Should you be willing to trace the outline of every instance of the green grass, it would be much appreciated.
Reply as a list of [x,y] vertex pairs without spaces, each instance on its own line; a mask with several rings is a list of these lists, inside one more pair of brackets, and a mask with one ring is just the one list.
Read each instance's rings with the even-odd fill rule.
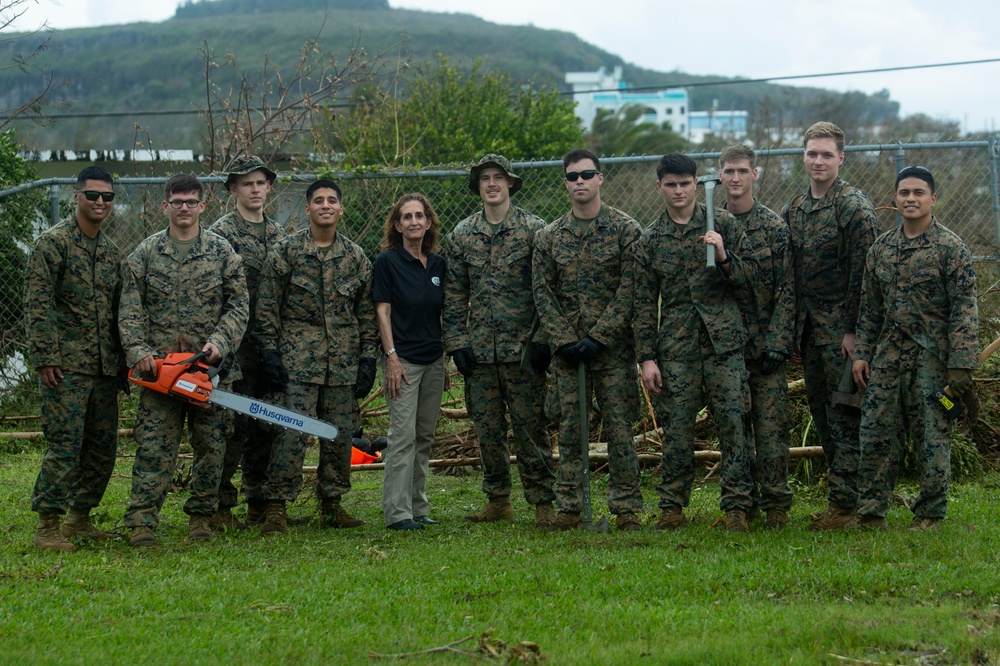
[[[486,632],[512,646],[524,641],[537,642],[548,663],[683,664],[853,663],[969,664],[1000,660],[1000,588],[997,583],[1000,493],[996,477],[955,487],[948,520],[937,533],[907,532],[908,511],[893,504],[889,532],[816,534],[806,530],[807,514],[823,508],[823,486],[799,487],[789,529],[771,534],[755,523],[750,534],[736,535],[709,526],[719,514],[717,485],[695,490],[688,529],[677,533],[655,533],[656,503],[652,471],[644,471],[644,530],[637,533],[543,533],[533,528],[531,512],[515,488],[515,524],[465,525],[460,517],[481,506],[480,476],[429,478],[432,513],[443,524],[417,533],[390,533],[381,526],[381,473],[357,472],[345,505],[369,525],[350,531],[324,530],[314,521],[267,541],[254,531],[218,536],[209,544],[187,545],[182,491],[167,498],[156,550],[132,550],[125,540],[85,545],[72,555],[39,552],[30,544],[36,518],[27,505],[41,452],[36,442],[28,452],[0,456],[0,663],[371,663],[370,653],[417,652]],[[101,527],[125,533],[120,519],[128,501],[130,459],[123,458],[96,520]],[[471,663],[467,655],[437,653],[410,658],[407,663]],[[290,512],[294,516],[314,516],[315,502],[308,490]],[[597,474],[593,495],[603,498],[607,476]]]

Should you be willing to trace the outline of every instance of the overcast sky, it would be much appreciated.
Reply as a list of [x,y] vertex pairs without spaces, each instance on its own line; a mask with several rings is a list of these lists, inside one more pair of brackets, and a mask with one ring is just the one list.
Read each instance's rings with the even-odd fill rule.
[[[467,0],[390,0],[391,7],[474,14],[495,23],[522,24],[573,32],[581,38],[636,65],[655,70],[759,78],[991,59],[1000,59],[1000,3],[996,0],[757,0],[672,1],[668,0],[505,0],[484,3]],[[920,113],[959,121],[965,131],[1000,130],[1000,62],[976,65],[790,81],[785,83],[870,92],[888,89],[904,115]],[[161,21],[173,15],[177,0],[27,0],[27,12],[17,26],[25,30],[46,21],[54,29],[142,21]]]

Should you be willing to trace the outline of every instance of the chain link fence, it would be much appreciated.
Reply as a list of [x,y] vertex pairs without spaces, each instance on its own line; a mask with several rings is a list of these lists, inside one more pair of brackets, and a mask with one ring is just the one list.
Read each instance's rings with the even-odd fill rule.
[[[998,145],[996,140],[946,143],[858,145],[846,147],[847,158],[840,172],[846,180],[865,191],[876,206],[891,206],[895,173],[907,164],[923,164],[934,172],[940,199],[936,208],[937,218],[963,238],[978,260],[997,261],[1000,232],[1000,198],[998,194]],[[468,192],[468,172],[460,169],[429,169],[410,172],[382,173],[346,173],[336,176],[344,191],[345,216],[339,229],[362,246],[372,260],[377,255],[386,215],[396,199],[404,193],[418,191],[427,195],[435,206],[445,233],[481,206],[478,197]],[[164,178],[119,178],[116,183],[115,213],[102,227],[126,255],[143,239],[167,225],[162,207]],[[664,204],[655,187],[655,166],[659,156],[602,158],[602,201],[628,213],[644,226],[661,214]],[[514,168],[525,184],[513,202],[550,222],[570,209],[561,161],[514,162]],[[776,211],[807,186],[800,149],[758,150],[758,200]],[[29,374],[24,362],[25,330],[19,316],[7,317],[0,335],[0,401],[11,389],[23,385]],[[306,225],[304,191],[315,175],[281,174],[270,196],[269,214],[289,231]],[[30,189],[47,188],[49,195],[49,210],[39,210],[34,236],[71,213],[74,179],[61,178],[42,181],[0,192],[0,201]],[[208,205],[200,220],[206,228],[235,205],[219,176],[204,177]],[[692,154],[702,172],[718,170],[718,152]],[[0,284],[0,299],[17,300],[24,284]],[[1,259],[21,266],[30,248],[4,245],[0,251],[22,253],[19,257]],[[879,211],[880,228],[885,231],[898,222],[893,210]],[[20,313],[20,302],[0,303],[2,312]],[[9,280],[18,280],[16,271],[5,273]],[[717,193],[717,204],[725,195]]]

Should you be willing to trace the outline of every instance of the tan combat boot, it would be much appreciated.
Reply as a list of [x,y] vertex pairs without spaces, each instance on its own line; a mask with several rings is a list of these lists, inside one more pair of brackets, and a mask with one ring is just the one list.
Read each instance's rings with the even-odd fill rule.
[[943,519],[931,518],[920,518],[915,516],[907,530],[914,532],[929,531],[938,529]]
[[131,529],[130,546],[135,548],[142,547],[151,547],[156,545],[156,540],[153,528],[145,526],[138,526]]
[[616,526],[619,531],[641,531],[641,523],[639,517],[633,512],[624,512],[618,514],[616,517]]
[[68,512],[67,516],[62,525],[60,531],[63,536],[68,538],[73,536],[88,537],[97,542],[115,538],[115,534],[102,531],[93,526],[90,520],[90,513],[91,509],[75,509],[71,508]]
[[265,518],[265,514],[268,503],[265,501],[247,501],[247,507],[246,520],[245,524],[248,526],[259,526],[263,524]]
[[464,520],[468,522],[477,523],[493,522],[506,520],[509,521],[514,521],[514,511],[508,496],[507,497],[491,498],[486,505],[481,511],[464,516]]
[[210,517],[210,526],[213,531],[218,532],[223,532],[229,530],[246,530],[248,526],[232,514],[231,507],[219,507],[215,513]]
[[726,529],[731,532],[749,532],[749,527],[747,517],[747,513],[739,509],[732,509],[727,511],[723,522]]
[[869,531],[888,530],[888,524],[884,517],[858,514],[854,514],[856,515],[845,525],[845,529],[852,530],[864,530]]
[[815,517],[809,528],[811,531],[826,531],[842,529],[855,517],[856,513],[854,508],[843,507],[830,503],[827,509],[822,513]]
[[787,514],[784,510],[778,509],[773,509],[768,511],[767,510],[765,528],[771,530],[781,530],[789,521]]
[[66,552],[73,552],[77,548],[67,539],[60,533],[59,514],[53,513],[39,513],[39,522],[34,537],[34,545],[39,548],[48,550]]
[[680,529],[688,525],[688,522],[681,507],[674,506],[663,510],[662,511],[654,529],[659,531]]
[[365,521],[353,517],[342,508],[340,497],[323,500],[321,507],[322,522],[326,527],[337,528],[354,528],[366,525]]
[[542,528],[550,526],[554,522],[556,518],[552,503],[550,502],[545,502],[535,505],[535,526]]
[[211,538],[212,530],[211,524],[212,516],[204,515],[191,515],[189,521],[189,533],[187,539],[189,542],[206,541]]
[[565,512],[559,511],[556,518],[550,525],[545,528],[548,531],[569,531],[574,530],[579,526],[581,519],[581,514],[578,512]]
[[265,513],[264,521],[261,527],[261,535],[282,534],[286,531],[287,522],[286,505],[285,500],[276,500],[268,503]]

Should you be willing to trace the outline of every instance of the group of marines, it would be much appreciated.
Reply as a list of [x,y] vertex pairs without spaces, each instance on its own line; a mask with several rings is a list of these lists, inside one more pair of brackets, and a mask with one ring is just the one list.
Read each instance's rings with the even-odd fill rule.
[[[442,327],[446,352],[464,378],[465,400],[479,440],[486,506],[464,518],[470,522],[512,521],[511,438],[526,501],[535,508],[535,525],[554,532],[580,526],[587,464],[581,446],[580,399],[597,401],[609,458],[608,508],[620,530],[640,530],[643,503],[633,427],[640,410],[638,370],[662,432],[657,530],[682,529],[695,475],[695,422],[706,400],[719,438],[721,501],[726,529],[745,532],[756,518],[773,530],[789,523],[787,362],[801,362],[814,426],[827,458],[829,504],[810,529],[882,528],[908,435],[922,464],[913,528],[932,529],[946,516],[952,422],[931,396],[945,384],[957,402],[970,392],[977,361],[978,327],[975,275],[965,243],[934,219],[935,179],[926,167],[910,166],[897,173],[894,203],[903,222],[876,238],[876,213],[864,193],[840,178],[845,134],[832,123],[819,122],[804,133],[804,163],[810,186],[776,214],[753,197],[757,157],[748,146],[731,145],[721,153],[718,175],[727,199],[714,213],[697,200],[697,164],[682,154],[665,154],[656,167],[656,185],[666,209],[645,227],[601,200],[600,158],[584,148],[571,151],[562,159],[571,210],[550,224],[510,202],[523,183],[504,156],[489,153],[470,169],[469,187],[484,205],[445,237],[442,250],[447,266]],[[29,261],[25,301],[32,364],[41,377],[43,427],[48,444],[31,505],[40,516],[34,544],[44,549],[73,550],[69,537],[108,538],[89,520],[109,481],[115,458],[117,397],[124,369],[155,370],[155,357],[171,351],[205,351],[212,363],[233,352],[239,363],[225,381],[240,393],[294,403],[296,409],[335,421],[344,436],[321,444],[317,489],[323,523],[333,528],[363,525],[339,504],[350,487],[350,434],[358,422],[358,404],[374,386],[377,334],[371,300],[371,262],[336,228],[343,211],[339,185],[320,179],[306,190],[307,228],[288,235],[263,212],[275,175],[260,159],[246,154],[230,166],[226,185],[237,205],[207,231],[197,225],[205,205],[201,184],[192,176],[171,177],[163,204],[169,227],[145,240],[125,261],[100,227],[112,210],[113,178],[97,166],[81,171],[74,194],[76,215],[41,235]],[[300,493],[305,436],[271,429],[221,408],[195,409],[167,396],[143,389],[135,429],[137,448],[126,524],[134,547],[154,545],[159,511],[169,488],[185,418],[194,454],[190,496],[185,504],[191,541],[208,539],[214,530],[247,526],[232,513],[239,497],[231,479],[241,466],[247,521],[271,535],[285,530],[284,505]],[[559,396],[559,462],[554,463],[543,407],[546,385]],[[861,410],[836,404],[846,374],[864,394]]]

